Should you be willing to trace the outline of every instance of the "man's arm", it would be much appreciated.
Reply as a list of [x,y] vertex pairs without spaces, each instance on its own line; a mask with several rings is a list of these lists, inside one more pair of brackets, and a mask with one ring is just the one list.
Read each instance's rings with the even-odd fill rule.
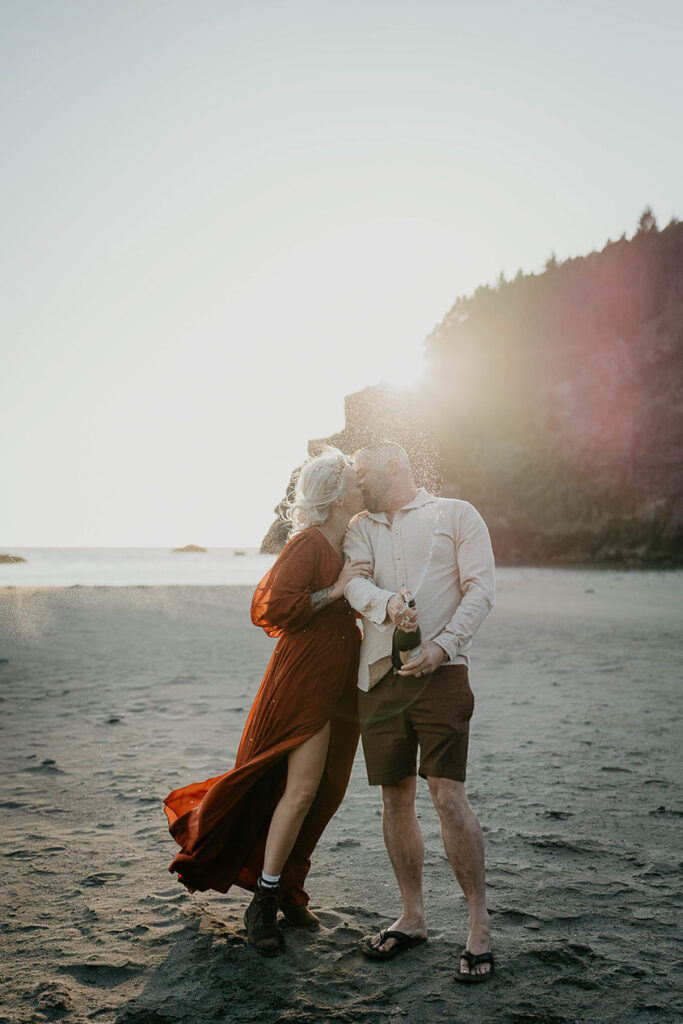
[[345,585],[353,579],[358,578],[362,579],[370,576],[372,567],[370,561],[356,561],[345,557],[342,571],[333,585],[311,594],[311,606],[314,613],[322,610],[344,596]]
[[[344,595],[351,606],[363,616],[381,628],[386,628],[392,623],[387,614],[387,603],[396,593],[376,586],[371,579],[356,577],[345,586]],[[374,570],[374,555],[367,537],[361,527],[359,521],[355,520],[350,523],[345,536],[343,544],[345,555],[353,560],[369,562]]]
[[442,663],[455,660],[462,646],[470,641],[493,606],[494,598],[494,560],[488,531],[479,513],[471,505],[466,504],[456,530],[456,557],[463,595],[462,601],[444,630],[433,641],[424,641],[422,653],[405,664],[398,674],[404,676],[420,676],[435,671]]
[[461,646],[466,645],[473,637],[493,607],[495,598],[495,563],[488,530],[481,516],[474,507],[466,503],[461,515],[456,536],[456,557],[463,596],[461,602],[443,632],[433,639],[442,648],[451,661],[457,657]]

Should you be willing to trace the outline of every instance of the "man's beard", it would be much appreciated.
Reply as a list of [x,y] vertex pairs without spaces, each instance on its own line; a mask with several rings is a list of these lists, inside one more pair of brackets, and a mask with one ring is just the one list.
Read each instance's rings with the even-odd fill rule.
[[373,513],[377,513],[385,511],[384,502],[384,498],[386,494],[386,487],[380,490],[375,488],[369,491],[362,488],[363,495],[366,511]]

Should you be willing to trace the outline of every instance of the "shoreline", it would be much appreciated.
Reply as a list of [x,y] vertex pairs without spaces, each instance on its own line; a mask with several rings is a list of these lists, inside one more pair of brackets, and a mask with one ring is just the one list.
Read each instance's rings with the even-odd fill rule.
[[[497,579],[510,573],[523,572],[567,575],[576,574],[603,576],[610,574],[629,576],[674,576],[678,573],[683,581],[683,564],[659,565],[648,565],[596,564],[577,564],[548,565],[524,564],[496,565]],[[55,591],[81,589],[109,589],[113,590],[138,589],[223,589],[255,587],[256,583],[236,581],[224,582],[192,582],[178,581],[172,582],[127,583],[67,583],[63,584],[19,583],[0,583],[0,593],[7,591]]]

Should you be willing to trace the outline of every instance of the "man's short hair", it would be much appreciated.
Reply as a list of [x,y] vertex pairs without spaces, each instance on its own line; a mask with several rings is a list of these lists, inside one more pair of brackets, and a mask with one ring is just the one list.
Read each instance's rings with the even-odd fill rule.
[[378,441],[362,447],[354,453],[353,460],[362,455],[367,455],[376,460],[385,468],[388,467],[388,464],[391,459],[395,459],[399,467],[412,476],[412,467],[407,453],[403,447],[396,442],[388,441]]

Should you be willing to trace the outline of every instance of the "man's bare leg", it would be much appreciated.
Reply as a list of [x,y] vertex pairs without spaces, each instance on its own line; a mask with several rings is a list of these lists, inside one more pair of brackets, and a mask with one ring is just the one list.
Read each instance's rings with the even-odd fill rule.
[[[486,905],[485,882],[485,848],[481,826],[468,801],[464,783],[451,780],[430,777],[428,781],[433,802],[440,820],[445,852],[468,903],[470,929],[466,947],[473,955],[487,952],[490,947],[490,921]],[[475,965],[472,973],[479,974],[488,973],[491,968],[490,963]],[[460,973],[471,973],[467,961],[460,959]]]
[[[415,801],[417,785],[416,777],[412,776],[390,786],[382,786],[383,814],[383,834],[386,847],[401,893],[403,904],[403,913],[391,926],[391,930],[396,930],[415,937],[426,937],[427,933],[422,890],[422,875],[424,848],[422,836],[416,814]],[[381,946],[377,935],[371,944],[380,951],[389,951],[397,942],[393,939],[389,939]]]

